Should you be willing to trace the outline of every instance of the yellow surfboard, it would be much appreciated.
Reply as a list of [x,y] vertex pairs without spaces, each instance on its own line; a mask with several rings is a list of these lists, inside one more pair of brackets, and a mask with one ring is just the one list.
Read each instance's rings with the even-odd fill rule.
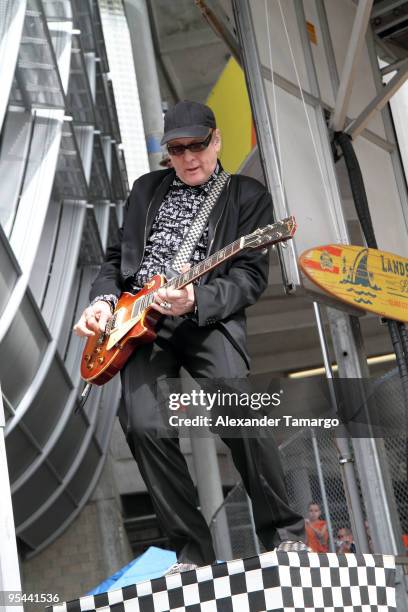
[[359,246],[330,244],[330,245],[316,247],[302,253],[299,259],[300,268],[307,278],[323,292],[349,306],[385,317],[408,323],[408,259],[395,254]]

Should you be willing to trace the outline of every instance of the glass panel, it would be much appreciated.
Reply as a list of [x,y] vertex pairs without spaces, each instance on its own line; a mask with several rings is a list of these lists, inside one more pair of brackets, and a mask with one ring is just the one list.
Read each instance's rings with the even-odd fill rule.
[[64,122],[61,140],[60,151],[58,159],[56,178],[56,187],[60,198],[81,199],[87,199],[87,187],[83,169],[74,138],[72,127],[69,122]]
[[71,290],[70,297],[65,313],[64,320],[58,341],[58,351],[62,359],[65,360],[69,344],[73,335],[72,329],[76,321],[76,308],[78,300],[78,296],[80,280],[80,271],[77,269]]
[[56,67],[52,48],[48,40],[46,23],[35,0],[29,0],[22,35],[19,52],[18,65],[19,85],[24,88],[24,93],[28,101],[32,104],[50,107],[65,108],[64,100],[61,89],[61,84]]
[[13,112],[9,110],[6,115],[5,121],[2,133],[0,149],[0,222],[7,236],[10,235],[18,204],[23,177],[24,177],[27,155],[28,142],[32,134],[32,118],[30,112]]
[[30,288],[37,303],[40,309],[42,307],[42,303],[48,281],[52,268],[52,261],[61,214],[61,202],[55,201],[51,201],[48,208],[42,232],[33,267],[31,273],[29,282]]
[[90,187],[90,198],[93,200],[112,200],[111,187],[107,173],[105,161],[103,154],[100,138],[95,137],[94,142],[94,154],[92,162],[91,180]]
[[16,426],[6,438],[6,447],[10,482],[13,483],[28,467],[38,456],[39,452],[21,428]]
[[11,257],[3,242],[7,240],[3,235],[0,228],[0,302],[0,315],[2,314],[7,304],[18,279],[18,273],[16,264],[13,262]]
[[67,97],[67,106],[69,111],[77,122],[91,124],[95,123],[94,109],[92,95],[82,51],[78,44],[76,37],[74,37],[71,59],[69,86]]
[[34,436],[41,446],[45,444],[58,422],[70,395],[71,388],[63,371],[60,363],[55,358],[48,373],[47,377],[36,396],[29,409],[22,418],[22,421]]
[[76,508],[71,499],[66,494],[62,494],[50,508],[35,522],[28,528],[20,533],[19,537],[30,546],[34,549],[40,545],[45,540],[51,536],[69,518]]
[[42,464],[40,468],[27,480],[23,486],[18,489],[13,495],[13,502],[14,518],[16,526],[18,526],[30,517],[50,496],[60,484],[46,464]]
[[20,307],[13,320],[7,333],[0,344],[0,378],[3,390],[11,404],[17,409],[19,402],[26,392],[38,369],[43,358],[49,340],[30,299],[26,295],[22,301]]

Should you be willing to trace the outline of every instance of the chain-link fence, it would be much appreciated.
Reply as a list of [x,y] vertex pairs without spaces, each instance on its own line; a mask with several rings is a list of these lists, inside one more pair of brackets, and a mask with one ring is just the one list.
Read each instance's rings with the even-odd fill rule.
[[335,552],[335,544],[338,530],[342,528],[350,528],[350,520],[335,439],[334,429],[317,429],[307,428],[298,434],[291,437],[281,448],[281,455],[285,470],[286,480],[289,499],[295,509],[306,517],[309,504],[313,502],[319,505],[321,509],[321,519],[326,521],[328,533],[328,547],[331,552]]
[[396,368],[378,380],[375,391],[375,397],[381,425],[386,426],[391,433],[384,438],[384,444],[396,502],[401,526],[402,534],[408,534],[408,474],[407,470],[408,452],[408,412],[404,405],[404,397],[401,382]]
[[[322,519],[326,521],[328,533],[328,551],[335,551],[338,531],[343,528],[350,529],[351,525],[337,448],[334,429],[305,428],[289,438],[280,448],[290,502],[297,511],[306,517],[309,504],[312,501],[320,505]],[[408,533],[407,435],[406,418],[402,389],[397,371],[394,370],[370,385],[370,406],[374,401],[378,417],[376,422],[388,432],[384,442],[388,472],[392,480],[392,486],[401,526],[401,536]],[[251,556],[259,552],[261,545],[258,541],[255,533],[250,503],[242,483],[238,483],[227,496],[223,505],[212,519],[211,526],[213,531],[220,510],[226,513],[230,536],[233,558]],[[367,535],[370,544],[370,525],[366,522]],[[361,504],[364,512],[364,504],[361,498]]]
[[217,510],[210,523],[210,527],[215,545],[217,557],[221,559],[224,557],[224,552],[217,549],[217,541],[215,536],[215,529],[217,521],[222,520],[226,514],[231,546],[231,559],[253,556],[259,553],[261,545],[256,535],[253,521],[251,504],[241,481],[234,486],[225,499],[221,507]]

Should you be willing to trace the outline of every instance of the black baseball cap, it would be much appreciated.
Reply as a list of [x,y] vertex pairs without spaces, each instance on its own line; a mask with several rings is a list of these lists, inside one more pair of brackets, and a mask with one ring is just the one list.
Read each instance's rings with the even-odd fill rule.
[[167,111],[164,118],[164,134],[161,141],[161,145],[178,138],[201,137],[205,138],[208,134],[210,129],[216,128],[216,121],[213,111],[207,106],[197,102],[185,100],[178,103]]

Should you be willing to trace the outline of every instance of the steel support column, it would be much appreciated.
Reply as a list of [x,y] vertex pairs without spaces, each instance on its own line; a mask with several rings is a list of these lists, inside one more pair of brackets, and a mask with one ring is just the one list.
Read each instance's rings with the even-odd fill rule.
[[356,14],[341,77],[334,110],[331,122],[331,127],[336,131],[342,130],[346,119],[347,110],[355,76],[356,68],[359,57],[365,41],[365,35],[370,17],[373,0],[359,0]]
[[[363,553],[368,551],[368,537],[365,529],[364,520],[364,513],[359,493],[358,485],[349,438],[346,431],[340,430],[335,439],[341,472],[351,524],[356,546],[358,552]],[[317,303],[314,303],[314,309],[326,375],[330,396],[331,403],[333,410],[337,411],[337,399],[333,382],[333,375],[329,356],[329,352],[323,325],[320,308]],[[333,309],[333,316],[338,315],[345,319],[345,315]]]
[[0,540],[1,544],[0,551],[0,608],[6,612],[23,612],[23,606],[7,605],[6,600],[8,590],[21,592],[21,584],[18,558],[12,505],[4,436],[5,419],[1,391],[0,387],[0,494],[1,498],[0,511]]
[[[394,554],[401,554],[403,550],[399,520],[394,498],[388,467],[385,462],[386,454],[383,441],[375,438],[353,438],[352,442],[360,478],[360,482],[369,522],[372,540],[375,552]],[[364,354],[363,340],[359,323],[355,317],[348,317],[340,316],[338,310],[327,308],[340,379],[360,379],[370,377]]]
[[[287,217],[289,213],[281,177],[280,161],[277,154],[277,150],[271,117],[267,101],[259,56],[255,37],[249,0],[233,0],[234,14],[242,50],[245,73],[257,134],[258,147],[268,189],[272,195],[275,215],[281,218]],[[283,282],[286,290],[291,290],[299,281],[299,275],[292,245],[290,243],[288,248],[284,251],[279,244],[278,250],[281,266]]]
[[160,162],[162,158],[160,143],[163,131],[163,126],[161,98],[149,18],[145,0],[123,0],[130,33],[135,67],[146,139],[150,170],[162,169]]
[[[352,438],[353,451],[360,478],[360,484],[371,536],[373,552],[394,555],[402,554],[404,550],[401,537],[401,529],[392,486],[392,481],[386,461],[386,453],[383,439],[367,437],[365,438]],[[359,322],[355,317],[348,317],[336,310],[327,308],[330,324],[333,344],[340,378],[348,379],[368,377],[368,367],[364,357],[363,344]],[[408,604],[407,581],[402,567],[397,567],[396,593],[397,597],[397,610],[408,611]]]
[[329,550],[333,552],[336,550],[335,545],[333,530],[326,491],[326,486],[324,480],[319,448],[316,433],[314,428],[310,428],[311,435],[313,451],[315,459],[317,472],[322,499],[323,510],[327,525],[328,534],[329,542]]
[[[197,488],[200,505],[203,515],[208,525],[218,510],[214,530],[215,547],[218,558],[229,560],[233,558],[226,511],[223,505],[224,499],[215,439],[214,435],[208,430],[206,435],[190,435],[193,462],[196,475]],[[197,388],[197,384],[185,370],[182,382],[183,390],[190,392],[193,388]],[[190,433],[194,434],[193,426]]]
[[217,511],[216,519],[213,530],[217,557],[223,560],[231,560],[233,556],[230,539],[226,508],[222,505],[224,501],[222,485],[217,454],[215,438],[208,431],[208,436],[204,437],[191,435],[191,446],[197,482],[197,487],[201,510],[208,525]]

